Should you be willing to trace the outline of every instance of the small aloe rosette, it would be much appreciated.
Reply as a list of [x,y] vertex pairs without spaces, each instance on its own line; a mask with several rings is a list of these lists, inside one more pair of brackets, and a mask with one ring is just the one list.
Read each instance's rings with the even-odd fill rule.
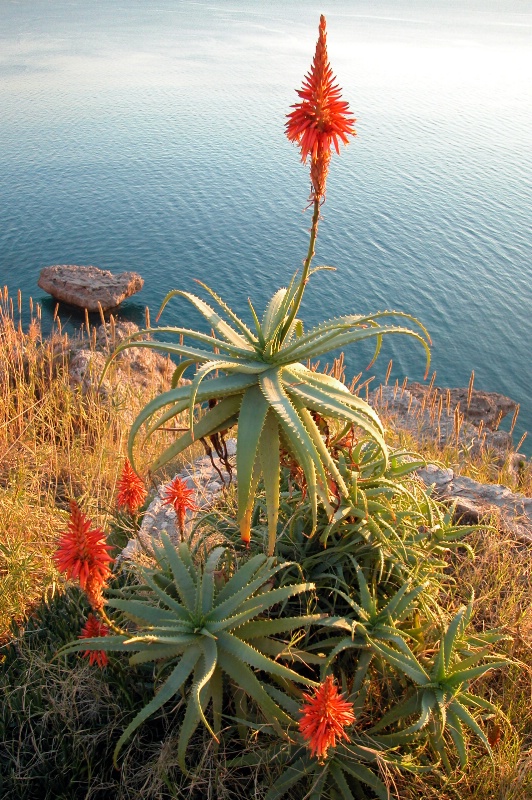
[[[217,308],[185,290],[171,290],[164,300],[158,317],[171,299],[179,297],[189,302],[203,317],[213,335],[182,327],[160,327],[145,329],[121,344],[110,358],[129,347],[142,347],[161,351],[180,362],[173,376],[172,387],[149,402],[134,421],[129,438],[129,455],[133,464],[135,443],[143,428],[145,439],[164,428],[179,415],[188,411],[190,428],[176,437],[151,466],[155,471],[190,447],[195,440],[213,438],[237,426],[238,519],[242,540],[249,544],[252,514],[259,480],[263,479],[268,517],[268,555],[274,554],[278,520],[281,464],[284,453],[296,463],[304,476],[315,529],[319,504],[332,515],[335,495],[349,496],[349,488],[324,442],[317,418],[324,419],[340,432],[354,426],[377,443],[381,453],[381,472],[387,470],[388,454],[382,422],[371,406],[334,377],[314,371],[306,364],[328,352],[369,339],[375,340],[377,356],[384,335],[405,334],[418,340],[426,350],[428,366],[430,340],[426,330],[413,316],[392,310],[368,315],[351,314],[335,317],[306,331],[298,314],[308,278],[321,267],[311,268],[332,147],[336,150],[354,134],[353,119],[332,74],[327,55],[325,19],[321,18],[315,59],[286,125],[288,139],[297,143],[304,161],[310,160],[312,223],[308,250],[301,275],[295,274],[288,286],[275,292],[260,319],[250,300],[252,323],[249,327],[215,291],[198,281]],[[185,372],[195,366],[192,382],[180,382]]]
[[287,665],[302,662],[315,663],[321,659],[299,649],[290,641],[292,632],[325,619],[323,614],[270,618],[266,616],[271,609],[287,603],[289,599],[314,591],[315,585],[310,582],[276,584],[292,565],[288,562],[276,563],[274,559],[259,554],[250,558],[224,578],[219,567],[227,552],[224,547],[217,547],[209,555],[204,565],[197,565],[193,553],[185,542],[175,547],[163,532],[160,546],[154,545],[155,563],[154,568],[139,568],[143,583],[115,591],[106,606],[119,613],[124,630],[113,623],[114,634],[109,635],[92,621],[79,639],[64,646],[59,654],[78,652],[95,653],[94,662],[104,666],[107,652],[128,653],[130,666],[151,663],[157,664],[161,685],[151,701],[139,711],[118,740],[115,751],[115,761],[123,745],[143,722],[192,683],[181,725],[178,748],[179,763],[184,770],[188,742],[199,724],[203,723],[217,742],[220,736],[225,696],[236,688],[256,705],[262,722],[266,719],[279,733],[296,722],[286,709],[292,707],[297,684],[315,688],[318,683]]

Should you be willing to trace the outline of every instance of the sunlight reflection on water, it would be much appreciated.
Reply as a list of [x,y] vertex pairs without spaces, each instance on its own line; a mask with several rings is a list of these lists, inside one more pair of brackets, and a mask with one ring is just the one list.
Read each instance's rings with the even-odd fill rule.
[[[319,274],[310,284],[303,311],[308,323],[337,312],[399,308],[420,317],[434,336],[433,365],[441,385],[466,385],[473,367],[478,387],[511,395],[522,404],[520,431],[532,427],[530,349],[532,330],[531,153],[532,25],[523,3],[514,2],[501,14],[497,3],[430,3],[381,4],[378,15],[368,1],[324,3],[319,10],[306,2],[233,3],[143,2],[36,2],[8,5],[0,40],[0,146],[3,158],[3,187],[0,202],[0,283],[40,299],[36,283],[40,268],[53,263],[93,264],[116,271],[133,268],[146,278],[145,290],[123,305],[123,315],[142,320],[145,303],[155,312],[168,288],[189,288],[195,276],[212,284],[244,314],[249,294],[261,305],[302,264],[310,218],[302,214],[307,194],[307,174],[283,134],[284,117],[311,59],[320,9],[328,16],[330,60],[358,121],[358,137],[332,165],[316,260],[336,266],[339,272]],[[424,359],[415,345],[395,339],[383,347],[381,373],[392,356],[395,375],[421,379]],[[167,320],[197,324],[189,307],[177,303],[168,310]],[[348,353],[353,373],[363,367],[367,352]]]

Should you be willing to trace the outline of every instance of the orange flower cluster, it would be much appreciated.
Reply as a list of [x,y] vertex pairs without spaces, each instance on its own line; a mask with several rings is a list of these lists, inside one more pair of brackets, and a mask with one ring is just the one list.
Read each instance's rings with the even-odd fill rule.
[[339,154],[339,143],[348,144],[348,135],[356,135],[354,127],[355,119],[349,110],[348,103],[341,99],[341,91],[332,72],[328,59],[326,39],[326,17],[320,15],[319,36],[313,61],[310,71],[305,77],[301,90],[297,91],[301,101],[293,105],[294,111],[287,115],[286,134],[289,140],[297,143],[301,149],[302,162],[306,162],[310,156],[310,169],[312,189],[311,200],[324,201],[332,145]]
[[[109,628],[102,622],[97,619],[93,614],[89,614],[87,621],[78,639],[103,637],[109,635]],[[107,666],[108,662],[108,658],[106,652],[102,650],[86,650],[81,654],[89,659],[90,666],[96,664],[101,668]]]
[[301,710],[303,715],[299,723],[300,730],[303,736],[307,740],[312,756],[316,755],[321,760],[326,758],[329,747],[336,747],[336,738],[350,740],[344,729],[355,721],[355,717],[352,703],[345,700],[339,692],[334,682],[332,675],[328,675],[324,682],[316,689],[313,697],[307,694],[303,695],[306,701]]
[[164,504],[172,505],[176,513],[179,530],[182,538],[184,535],[184,528],[187,510],[195,511],[199,510],[193,501],[195,493],[193,489],[188,488],[184,480],[176,476],[166,488],[163,501]]
[[91,520],[82,513],[75,501],[70,502],[71,513],[67,530],[63,534],[54,557],[55,563],[60,572],[65,572],[68,579],[78,579],[81,587],[86,593],[91,606],[96,610],[101,609],[104,604],[102,591],[111,573],[109,566],[113,561],[108,551],[112,549],[105,541],[105,534],[101,528],[91,528],[92,524]]
[[128,459],[126,458],[118,485],[117,504],[119,508],[126,508],[132,515],[136,514],[143,504],[147,496],[147,492],[144,483],[133,469]]

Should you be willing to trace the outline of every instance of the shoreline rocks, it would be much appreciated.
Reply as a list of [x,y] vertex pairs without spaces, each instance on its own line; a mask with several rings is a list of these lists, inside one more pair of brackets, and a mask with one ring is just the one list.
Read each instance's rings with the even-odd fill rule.
[[458,521],[474,525],[493,515],[497,516],[502,527],[521,541],[532,545],[532,499],[512,492],[507,487],[497,484],[484,484],[467,477],[456,475],[452,469],[439,467],[433,464],[429,464],[416,473],[426,486],[431,489],[437,499],[454,506],[454,518]]
[[408,383],[408,391],[422,402],[440,403],[440,396],[446,408],[455,409],[458,405],[465,421],[478,428],[482,421],[483,427],[495,432],[501,420],[510,413],[514,413],[519,405],[510,398],[498,393],[481,391],[472,388],[470,392],[468,387],[462,388],[443,389],[436,386],[431,387],[416,382]]
[[117,307],[124,300],[142,289],[144,282],[141,276],[134,272],[124,272],[114,275],[109,271],[100,269],[94,266],[59,265],[42,268],[38,282],[38,286],[59,301],[92,312],[98,312],[100,308],[104,311]]
[[[175,365],[170,358],[150,348],[128,348],[119,353],[113,362],[113,366],[100,385],[100,378],[108,358],[108,354],[129,337],[140,331],[139,326],[132,322],[126,321],[112,323],[93,327],[91,339],[70,340],[68,367],[70,385],[79,388],[84,395],[95,389],[104,401],[117,400],[123,403],[133,394],[144,391],[148,387],[153,387],[154,391],[161,392],[169,389]],[[136,415],[125,408],[124,412],[131,423]]]
[[[478,455],[482,449],[492,449],[498,456],[499,465],[509,458],[511,462],[510,467],[518,478],[519,464],[527,461],[525,455],[515,452],[512,436],[509,432],[495,429],[496,422],[518,407],[512,399],[496,393],[478,392],[479,401],[473,404],[473,392],[469,420],[459,404],[453,407],[447,397],[467,397],[467,389],[444,389],[424,387],[416,383],[405,388],[382,385],[371,394],[370,403],[378,413],[390,416],[399,422],[400,426],[409,431],[419,442],[434,441],[441,447],[450,444],[457,444],[473,456]],[[485,408],[486,417],[482,416]]]

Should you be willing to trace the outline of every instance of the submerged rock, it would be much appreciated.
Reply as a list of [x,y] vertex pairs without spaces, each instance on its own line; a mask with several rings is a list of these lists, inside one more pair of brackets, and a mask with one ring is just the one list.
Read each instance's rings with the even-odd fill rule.
[[93,266],[61,265],[55,265],[42,268],[38,282],[39,287],[53,296],[56,300],[94,312],[105,310],[117,307],[123,300],[139,291],[143,286],[144,282],[141,276],[134,272],[124,272],[114,275],[110,272]]

